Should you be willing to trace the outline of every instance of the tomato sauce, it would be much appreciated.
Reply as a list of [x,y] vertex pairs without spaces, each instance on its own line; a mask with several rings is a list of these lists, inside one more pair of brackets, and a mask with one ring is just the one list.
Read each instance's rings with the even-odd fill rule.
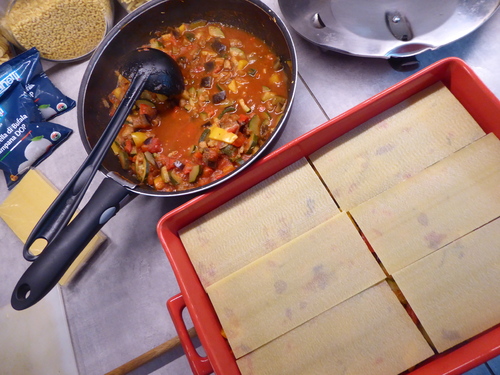
[[[207,184],[229,173],[249,159],[267,140],[277,125],[287,104],[288,83],[283,61],[261,40],[243,30],[221,24],[201,20],[157,33],[146,47],[160,49],[174,58],[180,67],[185,81],[185,91],[177,98],[168,98],[162,95],[144,91],[127,119],[113,145],[113,150],[124,168],[129,170],[139,181],[161,191],[183,190]],[[113,114],[130,83],[119,74],[117,88],[108,96]]]

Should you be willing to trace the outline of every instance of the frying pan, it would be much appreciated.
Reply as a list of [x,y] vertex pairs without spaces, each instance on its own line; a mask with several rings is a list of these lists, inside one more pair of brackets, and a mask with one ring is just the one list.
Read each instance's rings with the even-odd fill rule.
[[84,74],[79,94],[77,111],[79,130],[85,150],[89,153],[96,144],[110,119],[109,110],[102,101],[116,87],[116,71],[129,51],[149,42],[155,32],[201,19],[220,22],[241,28],[264,40],[281,59],[292,64],[283,64],[288,78],[288,101],[283,116],[269,139],[246,163],[222,178],[207,185],[189,190],[174,192],[159,192],[148,186],[140,185],[121,167],[117,157],[109,150],[99,170],[107,176],[81,212],[50,241],[38,258],[34,260],[18,282],[12,294],[11,303],[15,310],[26,309],[40,300],[51,290],[90,240],[111,217],[131,198],[138,194],[173,199],[185,196],[194,196],[220,185],[234,177],[273,147],[281,134],[289,117],[291,104],[294,98],[297,76],[297,64],[295,48],[287,28],[277,15],[259,0],[152,0],[121,20],[109,33],[94,53]]

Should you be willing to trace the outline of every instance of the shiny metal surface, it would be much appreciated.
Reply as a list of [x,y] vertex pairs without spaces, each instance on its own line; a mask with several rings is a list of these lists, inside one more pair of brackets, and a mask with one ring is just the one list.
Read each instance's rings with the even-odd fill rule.
[[[166,300],[180,291],[156,234],[156,223],[161,216],[176,207],[169,201],[141,195],[130,203],[127,208],[110,221],[103,230],[108,237],[107,245],[97,252],[73,282],[62,289],[70,329],[80,375],[102,375],[177,335],[165,306]],[[296,95],[289,122],[277,146],[296,138],[330,118],[340,114],[411,74],[394,71],[385,60],[361,58],[319,48],[291,30],[297,48],[299,77]],[[466,61],[496,96],[500,98],[500,51],[498,39],[500,32],[500,12],[496,12],[482,27],[455,42],[433,51],[423,52],[419,57],[422,68],[444,57],[456,56]],[[61,190],[87,155],[78,136],[77,111],[73,110],[53,120],[73,129],[76,133],[37,168]],[[10,303],[10,295],[15,284],[27,265],[21,254],[22,244],[0,219],[0,307]],[[66,95],[77,98],[79,86],[88,62],[73,64],[45,64],[47,74]],[[182,349],[178,348],[133,372],[132,375],[187,375],[192,374]],[[269,7],[281,15],[278,0],[263,0]],[[4,200],[8,193],[3,177],[0,181],[0,203]],[[91,186],[91,191],[95,189],[102,178],[98,178]],[[305,4],[307,0],[294,0]]]
[[307,40],[324,48],[358,56],[383,58],[412,56],[428,50],[433,50],[463,37],[481,26],[496,10],[500,4],[499,0],[450,0],[446,1],[424,0],[417,1],[401,0],[374,1],[370,0],[302,0],[279,0],[281,11],[292,27]]

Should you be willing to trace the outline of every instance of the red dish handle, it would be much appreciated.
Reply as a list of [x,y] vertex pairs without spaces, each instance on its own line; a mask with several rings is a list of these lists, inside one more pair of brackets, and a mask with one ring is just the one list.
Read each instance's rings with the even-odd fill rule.
[[167,308],[171,316],[174,325],[179,337],[182,346],[194,375],[208,375],[214,372],[209,360],[208,357],[203,357],[198,354],[190,337],[186,326],[182,317],[182,313],[186,306],[184,299],[181,293],[167,300]]

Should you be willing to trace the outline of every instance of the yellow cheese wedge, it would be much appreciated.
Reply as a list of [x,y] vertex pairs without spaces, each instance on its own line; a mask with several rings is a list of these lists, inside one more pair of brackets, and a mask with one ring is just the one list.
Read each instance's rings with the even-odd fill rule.
[[394,278],[424,327],[434,345],[441,352],[492,327],[500,322],[500,288],[498,287],[500,279],[500,252],[497,247],[500,242],[500,219],[497,219],[394,274]]
[[500,142],[493,134],[489,134],[400,184],[351,210],[352,216],[388,271],[391,274],[414,262],[484,224],[500,216]]
[[324,180],[341,209],[346,211],[388,189],[484,135],[485,133],[461,104],[442,83],[438,83],[406,100],[370,120],[311,155],[311,160]]
[[[22,179],[0,206],[0,216],[24,244],[34,227],[58,194],[57,190],[39,171],[32,169]],[[59,282],[60,286],[68,283],[94,251],[106,240],[106,236],[100,231],[90,242],[65,273]],[[30,249],[31,254],[38,255],[45,246],[46,242],[43,239],[34,243]],[[19,249],[19,256],[22,256],[22,249]]]
[[205,288],[316,226],[340,212],[312,168],[305,159],[301,159],[223,205],[187,226],[179,232],[181,239],[202,283]]
[[385,281],[326,311],[320,315],[236,361],[243,375],[268,375],[285,374],[289,375],[318,374],[351,374],[396,375],[427,358],[434,353]]
[[343,301],[383,280],[386,276],[363,240],[347,214],[341,213],[227,277],[206,288],[236,358],[240,357],[270,341]]

